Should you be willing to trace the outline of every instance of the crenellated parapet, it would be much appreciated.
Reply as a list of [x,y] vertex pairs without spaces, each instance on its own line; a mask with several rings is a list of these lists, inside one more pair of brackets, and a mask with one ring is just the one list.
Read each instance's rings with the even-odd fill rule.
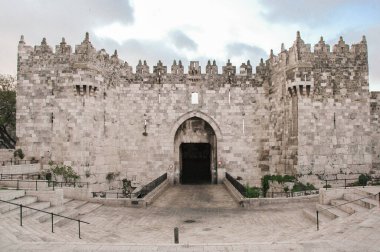
[[[340,89],[359,90],[368,86],[368,67],[367,44],[365,37],[357,44],[350,46],[345,43],[342,36],[330,51],[330,45],[326,44],[322,37],[318,43],[314,45],[313,52],[310,44],[305,43],[298,31],[292,46],[288,49],[282,44],[280,53],[275,55],[272,49],[267,61],[262,60],[255,68],[255,74],[249,60],[238,68],[229,60],[219,73],[216,61],[209,61],[203,70],[198,61],[191,61],[186,74],[182,62],[174,60],[169,72],[167,67],[160,61],[153,67],[152,72],[146,60],[140,60],[134,71],[131,65],[119,58],[117,51],[110,55],[103,49],[97,51],[92,44],[88,32],[81,44],[75,46],[74,53],[63,37],[60,44],[55,46],[55,50],[50,46],[44,37],[41,44],[34,47],[27,46],[22,36],[18,46],[19,52],[18,63],[19,73],[26,72],[32,72],[51,71],[72,73],[72,76],[83,76],[75,78],[70,77],[77,95],[90,93],[88,85],[78,84],[78,80],[90,78],[95,82],[91,89],[95,96],[97,90],[115,87],[132,83],[160,84],[167,83],[190,83],[205,82],[207,87],[211,89],[228,84],[232,86],[262,86],[265,81],[269,81],[271,86],[283,85],[289,96],[300,95],[326,94],[335,95],[340,93]],[[272,77],[278,73],[283,73],[285,79],[279,83]]]
[[[326,44],[322,36],[318,43],[314,45],[314,49],[312,52],[310,44],[306,44],[298,31],[296,38],[293,44],[287,51],[282,44],[281,51],[278,55],[274,55],[272,50],[267,63],[271,76],[282,73],[285,77],[285,82],[279,83],[274,81],[273,85],[284,85],[288,95],[293,96],[298,95],[305,96],[316,95],[321,97],[346,96],[354,91],[363,92],[368,92],[368,61],[367,44],[364,36],[360,43],[350,46],[346,44],[341,36],[339,40],[333,47],[331,52],[330,45]],[[256,75],[261,72],[265,72],[264,68],[261,63],[256,70]]]

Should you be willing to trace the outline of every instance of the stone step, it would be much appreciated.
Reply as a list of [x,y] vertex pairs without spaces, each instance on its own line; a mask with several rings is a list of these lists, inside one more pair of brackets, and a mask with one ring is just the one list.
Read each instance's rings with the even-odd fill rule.
[[11,200],[25,196],[25,191],[23,190],[0,190],[0,200],[11,201]]
[[87,201],[75,200],[71,200],[64,204],[64,206],[68,209],[73,209],[78,208],[82,206],[87,203]]
[[316,204],[316,207],[320,214],[322,214],[330,218],[330,219],[334,219],[340,217],[345,217],[349,216],[349,214],[341,210],[330,205],[326,205]]
[[331,205],[335,206],[341,210],[351,215],[357,212],[362,212],[367,210],[369,210],[359,205],[353,203],[349,203],[349,201],[345,200],[331,200]]
[[31,242],[44,242],[67,241],[73,241],[74,238],[76,238],[76,234],[73,235],[67,232],[56,227],[54,227],[54,233],[51,232],[51,223],[40,223],[32,218],[27,218],[23,219],[23,226],[20,225],[19,217],[3,217],[0,223],[0,226],[5,226],[6,232],[15,236],[16,241]]
[[[45,209],[50,207],[50,202],[36,202],[29,204],[26,206],[41,210],[45,210]],[[30,208],[23,207],[23,217],[25,217],[39,212],[39,211],[32,209],[28,209]],[[4,214],[4,216],[19,216],[20,214],[19,208],[18,208]]]
[[[51,219],[51,214],[43,213],[42,211],[31,216],[33,219],[39,222],[45,222]],[[61,214],[65,209],[65,207],[63,206],[55,206],[44,209],[44,211],[57,214]]]
[[[43,241],[43,240],[39,238],[37,234],[41,234],[41,231],[37,230],[39,229],[34,226],[26,224],[28,223],[23,222],[23,226],[20,226],[19,218],[15,218],[9,217],[2,220],[2,225],[6,231],[9,235],[13,235],[17,240],[18,242],[22,241],[23,242],[38,242]],[[45,235],[44,231],[42,234]]]
[[[10,201],[10,202],[18,204],[27,205],[32,203],[37,202],[37,197],[31,196],[23,196],[25,197],[18,198]],[[0,205],[0,213],[5,213],[14,209],[19,208],[19,206],[3,202]]]
[[102,206],[102,204],[94,203],[88,203],[84,205],[79,208],[79,214],[81,215],[85,215],[93,211]]
[[[85,215],[95,210],[101,206],[103,206],[101,204],[93,203],[89,203],[85,201],[80,201],[82,202],[74,202],[70,205],[71,207],[74,205],[78,207],[72,208],[67,208],[67,211],[62,212],[61,215],[74,219],[79,219]],[[60,217],[55,217],[57,220],[54,221],[54,225],[61,227],[67,223],[72,222],[72,220]]]
[[65,204],[71,201],[73,201],[73,199],[65,198],[63,200],[63,204]]
[[367,197],[374,200],[378,200],[380,189],[380,187],[378,186],[368,186],[364,187],[354,187],[354,192],[359,195],[362,195],[363,197]]
[[[303,214],[306,218],[310,220],[314,223],[318,223],[317,222],[316,210],[312,209],[303,209]],[[326,223],[330,221],[331,221],[331,219],[322,214],[319,214],[318,219],[320,223]]]
[[[60,215],[73,219],[78,219],[79,214],[79,210],[77,209],[70,209],[72,210],[67,210],[63,211]],[[69,219],[57,216],[54,216],[54,220],[53,222],[55,226],[60,227],[61,227],[70,222],[72,221],[74,221]]]
[[349,201],[353,201],[353,203],[359,205],[368,209],[370,209],[374,207],[378,207],[379,206],[379,202],[375,200],[363,197],[367,197],[359,194],[353,193],[346,193],[343,195],[343,199]]

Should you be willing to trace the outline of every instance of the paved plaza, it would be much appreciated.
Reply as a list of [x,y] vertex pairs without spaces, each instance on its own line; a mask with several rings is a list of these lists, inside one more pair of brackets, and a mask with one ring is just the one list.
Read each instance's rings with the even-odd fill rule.
[[[315,203],[297,203],[270,205],[249,209],[241,208],[231,197],[223,185],[182,185],[169,187],[153,205],[143,209],[137,208],[102,206],[80,218],[92,224],[81,226],[82,240],[77,238],[78,227],[76,223],[69,223],[57,229],[54,234],[50,233],[50,222],[37,224],[26,217],[23,228],[18,226],[17,217],[13,223],[8,219],[4,220],[8,226],[2,225],[0,230],[1,236],[2,251],[158,251],[380,251],[380,211],[378,207],[368,211],[354,214],[346,218],[340,218],[321,225],[320,231],[316,231],[316,225],[304,216],[303,209],[315,210]],[[174,226],[179,228],[179,245],[174,244]],[[7,234],[11,230],[16,239]],[[43,238],[38,241],[36,237]]]

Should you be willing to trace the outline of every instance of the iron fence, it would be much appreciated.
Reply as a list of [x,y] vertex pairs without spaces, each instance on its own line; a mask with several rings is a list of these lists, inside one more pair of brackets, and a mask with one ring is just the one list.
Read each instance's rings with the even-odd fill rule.
[[28,160],[23,160],[13,159],[9,159],[11,160],[1,161],[0,160],[0,164],[3,166],[9,165],[13,165],[30,164],[35,164],[39,163],[39,161],[34,159]]
[[124,198],[132,198],[132,196],[133,194],[129,192],[128,193],[118,192],[108,192],[101,191],[97,192],[91,192],[94,199],[95,197],[106,198],[117,198],[115,199]]
[[20,204],[15,203],[3,200],[0,199],[0,202],[2,202],[18,206],[20,209],[20,226],[23,226],[23,208],[26,208],[31,209],[36,211],[45,213],[50,215],[51,217],[51,230],[53,234],[54,232],[54,216],[57,216],[63,218],[68,219],[72,221],[76,221],[78,224],[78,231],[79,239],[81,239],[81,230],[80,225],[81,223],[90,224],[90,223],[77,219],[72,218],[58,214],[51,212],[49,212],[31,207]]

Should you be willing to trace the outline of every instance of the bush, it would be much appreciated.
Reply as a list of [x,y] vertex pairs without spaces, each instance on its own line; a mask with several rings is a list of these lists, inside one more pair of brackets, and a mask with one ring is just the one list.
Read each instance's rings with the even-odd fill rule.
[[247,184],[245,188],[246,188],[245,196],[248,198],[259,198],[260,196],[260,190],[261,192],[260,188],[256,187],[251,187]]
[[270,175],[264,175],[261,180],[261,187],[262,185],[261,189],[262,187],[263,196],[266,197],[266,194],[269,189],[269,179],[270,181],[272,176]]
[[69,166],[62,164],[54,164],[54,162],[50,161],[49,163],[51,172],[56,176],[57,175],[61,175],[65,181],[65,182],[69,182],[74,181],[80,178],[80,176],[75,172],[71,166]]
[[316,190],[316,189],[312,184],[308,183],[306,185],[300,182],[296,182],[293,187],[292,192],[306,191],[311,190]]
[[361,174],[358,179],[358,184],[361,186],[366,186],[368,181],[370,180],[370,176],[366,174]]
[[23,149],[19,149],[15,150],[13,154],[14,156],[14,158],[20,158],[22,160],[25,156],[22,150]]
[[285,182],[295,182],[296,180],[297,179],[293,176],[289,175],[283,175],[285,176],[279,175],[265,175],[261,180],[262,189],[264,197],[266,197],[266,194],[269,189],[269,180],[272,181],[276,181],[281,184],[282,184]]

